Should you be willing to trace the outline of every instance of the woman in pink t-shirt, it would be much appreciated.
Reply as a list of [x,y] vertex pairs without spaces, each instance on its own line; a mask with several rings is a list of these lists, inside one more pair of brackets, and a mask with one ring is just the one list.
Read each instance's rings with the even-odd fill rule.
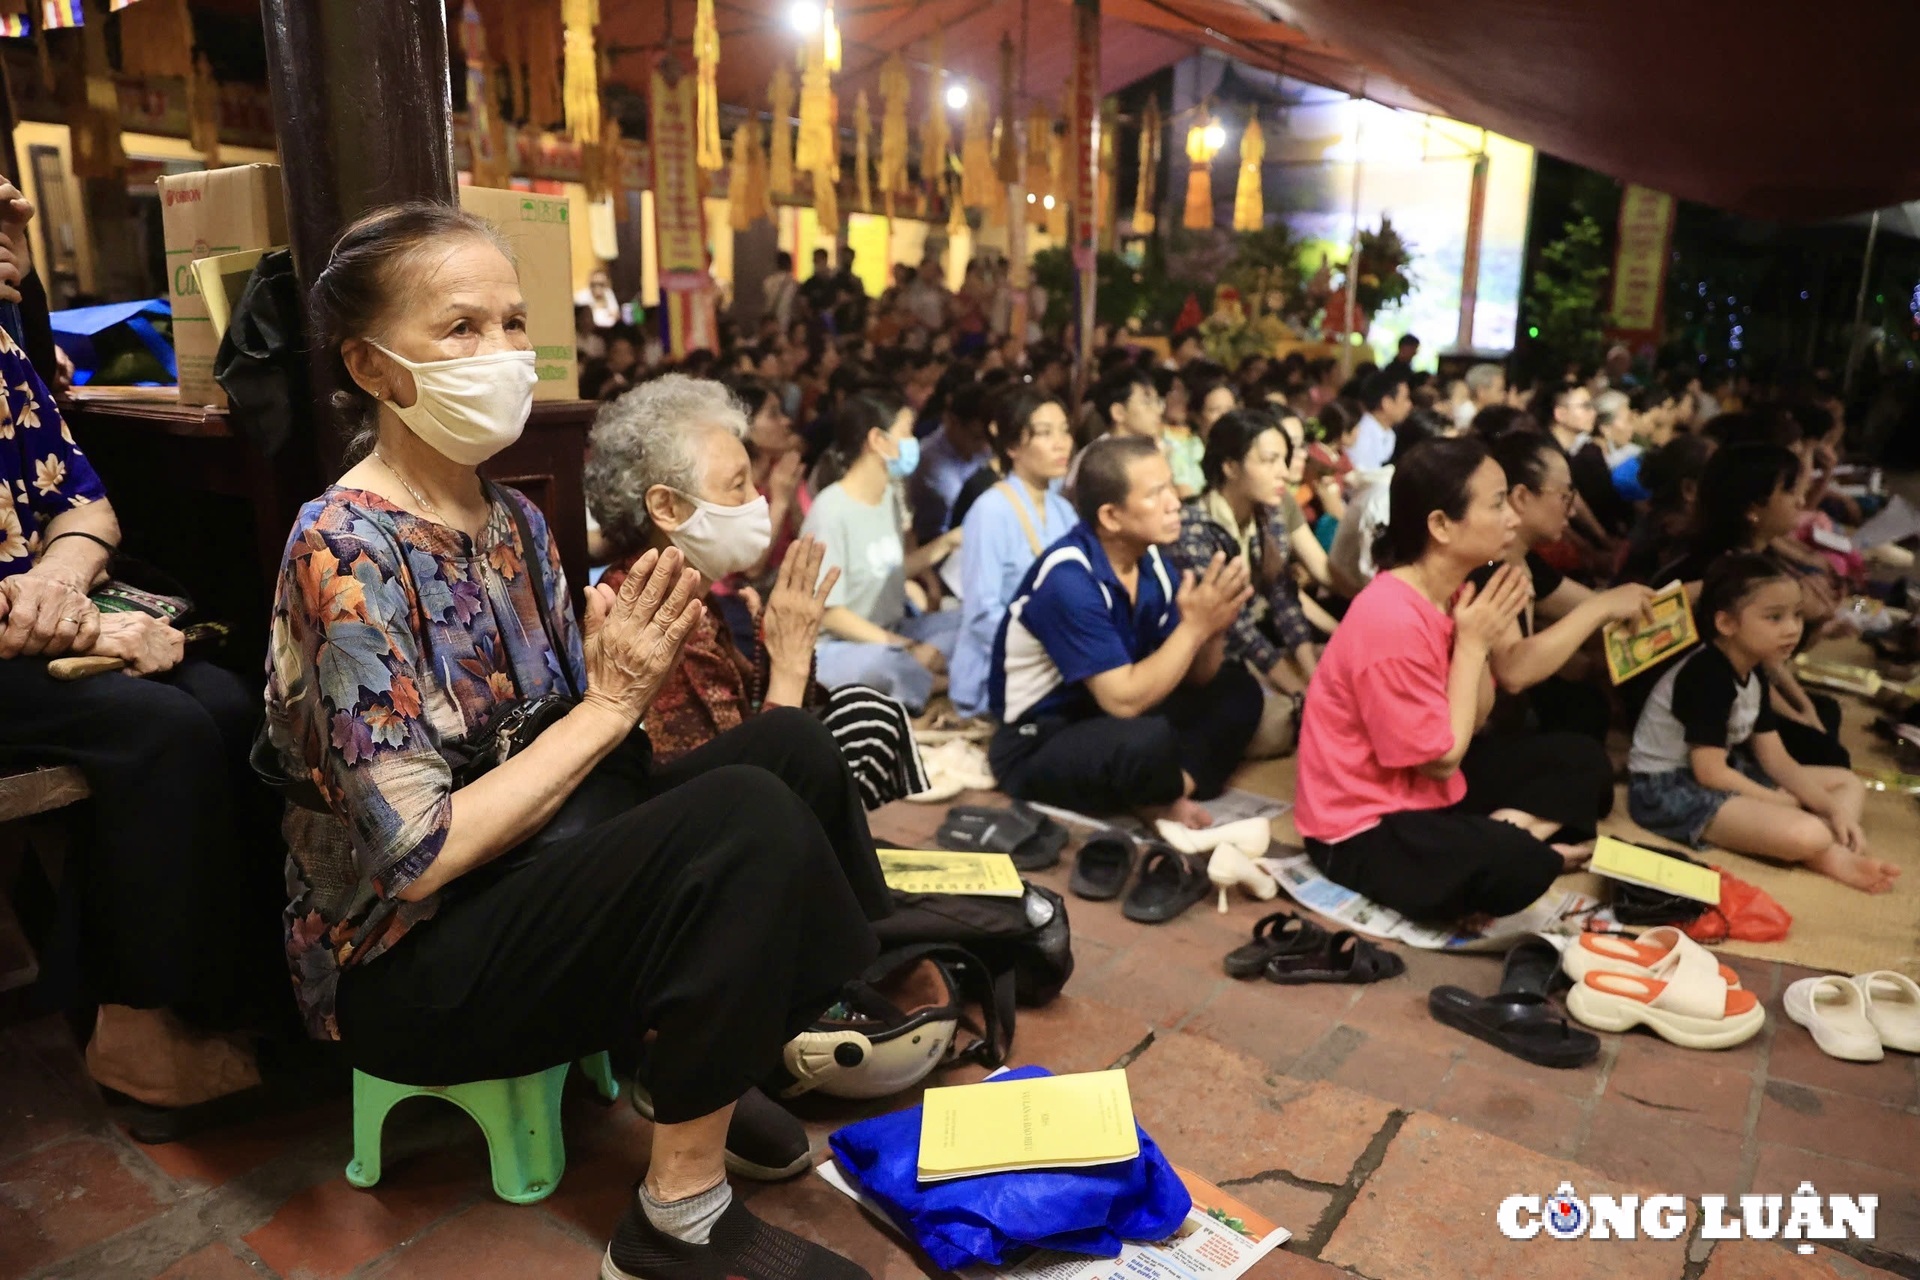
[[1505,564],[1479,592],[1466,582],[1472,569],[1503,557],[1519,523],[1507,505],[1506,476],[1478,439],[1462,438],[1424,442],[1395,463],[1389,521],[1373,552],[1383,571],[1356,597],[1322,657],[1307,696],[1299,753],[1296,823],[1311,858],[1329,878],[1411,918],[1434,921],[1511,913],[1533,902],[1585,849],[1565,842],[1591,839],[1596,798],[1562,786],[1557,735],[1536,735],[1520,749],[1485,743],[1466,761],[1495,698],[1488,656],[1527,602],[1531,585],[1523,568]]

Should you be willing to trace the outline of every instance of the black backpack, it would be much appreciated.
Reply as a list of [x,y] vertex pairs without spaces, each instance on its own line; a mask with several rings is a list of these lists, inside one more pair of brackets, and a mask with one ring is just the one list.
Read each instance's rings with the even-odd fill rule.
[[1058,995],[1075,969],[1065,900],[1045,887],[1026,882],[1023,899],[962,895],[893,893],[894,913],[873,925],[883,951],[929,943],[957,947],[978,958],[993,978],[1003,1018],[1011,1026],[1013,1003],[1034,1008],[1048,1003]]

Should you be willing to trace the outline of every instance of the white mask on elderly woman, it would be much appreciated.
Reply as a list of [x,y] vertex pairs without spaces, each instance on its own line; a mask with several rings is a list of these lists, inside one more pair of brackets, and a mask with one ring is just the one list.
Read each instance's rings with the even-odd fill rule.
[[413,374],[416,390],[415,404],[404,407],[386,400],[395,413],[423,442],[454,462],[474,467],[488,460],[519,439],[530,413],[533,390],[538,378],[534,351],[510,350],[429,362],[413,362],[374,342],[373,346]]
[[677,528],[668,533],[669,540],[682,551],[689,565],[714,582],[754,566],[766,553],[771,541],[772,531],[769,505],[765,495],[738,506],[715,504],[680,494],[693,504],[694,512]]

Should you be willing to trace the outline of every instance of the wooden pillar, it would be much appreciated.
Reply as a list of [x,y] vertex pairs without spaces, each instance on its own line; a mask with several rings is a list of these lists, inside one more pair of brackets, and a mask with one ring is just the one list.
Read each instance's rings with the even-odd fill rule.
[[1100,0],[1074,0],[1074,62],[1069,87],[1070,102],[1069,123],[1074,135],[1066,141],[1073,168],[1070,177],[1072,259],[1076,269],[1078,304],[1078,336],[1075,379],[1076,405],[1090,390],[1093,377],[1093,332],[1097,312],[1096,279],[1100,133]]
[[[282,161],[293,257],[304,292],[324,263],[338,232],[358,214],[387,203],[421,199],[451,203],[458,199],[452,149],[449,47],[444,5],[413,0],[263,0],[269,82]],[[317,418],[324,424],[331,387],[331,371],[316,350],[313,380]],[[318,433],[324,471],[335,474],[339,442],[325,429]]]
[[1463,259],[1461,294],[1455,346],[1459,351],[1472,349],[1477,296],[1477,287],[1480,271],[1490,160],[1484,146],[1484,130],[1482,150],[1474,159],[1470,185],[1465,248]]

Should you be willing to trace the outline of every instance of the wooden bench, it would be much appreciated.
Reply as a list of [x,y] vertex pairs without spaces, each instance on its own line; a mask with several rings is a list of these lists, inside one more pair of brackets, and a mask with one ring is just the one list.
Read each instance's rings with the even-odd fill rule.
[[78,769],[68,766],[43,766],[0,775],[0,889],[6,892],[0,899],[0,1028],[40,1011],[34,1008],[34,989],[39,977],[39,963],[29,939],[40,935],[52,912],[52,887],[57,881],[63,841],[49,823],[35,821],[90,797],[89,785]]

